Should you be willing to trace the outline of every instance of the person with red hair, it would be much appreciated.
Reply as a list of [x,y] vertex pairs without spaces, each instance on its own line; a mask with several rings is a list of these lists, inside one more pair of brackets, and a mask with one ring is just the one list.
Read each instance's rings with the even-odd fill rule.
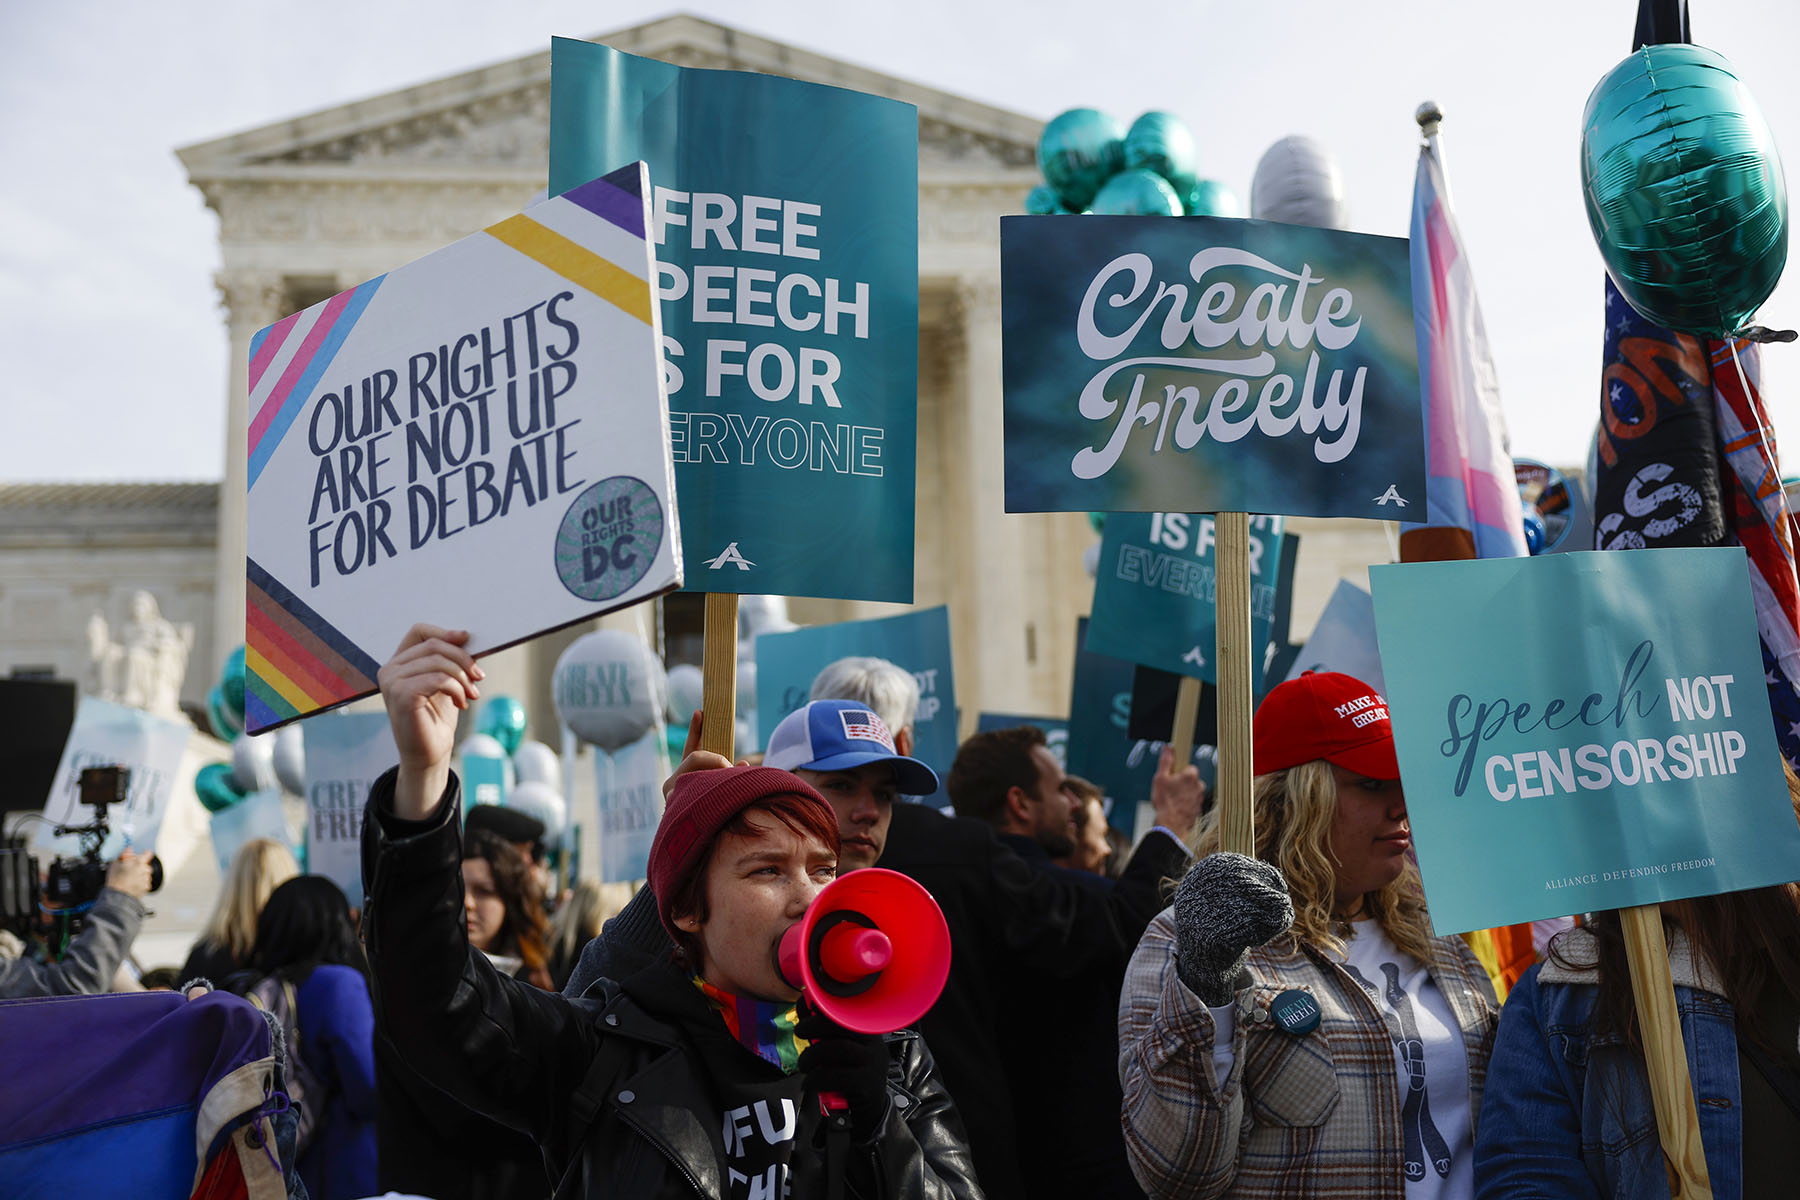
[[370,881],[365,927],[376,988],[376,1027],[435,1088],[537,1140],[560,1195],[590,1197],[706,1195],[748,1200],[752,1196],[908,1198],[980,1197],[959,1119],[921,1037],[908,1029],[878,1037],[855,1035],[800,1005],[801,993],[776,969],[776,947],[836,873],[839,836],[834,811],[813,787],[784,770],[746,765],[677,775],[649,855],[649,881],[676,952],[621,980],[603,980],[579,1000],[541,991],[501,974],[469,943],[463,908],[458,785],[449,765],[458,711],[477,699],[482,672],[465,649],[468,633],[420,625],[413,628],[378,677],[401,761],[372,787],[364,825],[364,877]]

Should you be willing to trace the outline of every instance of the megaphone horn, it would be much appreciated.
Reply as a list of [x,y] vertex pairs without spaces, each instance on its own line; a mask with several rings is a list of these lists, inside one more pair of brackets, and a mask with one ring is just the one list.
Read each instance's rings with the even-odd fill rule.
[[783,978],[806,994],[814,1007],[841,1026],[863,1034],[887,1033],[916,1022],[935,1002],[947,979],[951,943],[945,918],[927,890],[910,878],[890,870],[869,868],[842,876],[820,892],[802,919],[783,934],[776,961]]

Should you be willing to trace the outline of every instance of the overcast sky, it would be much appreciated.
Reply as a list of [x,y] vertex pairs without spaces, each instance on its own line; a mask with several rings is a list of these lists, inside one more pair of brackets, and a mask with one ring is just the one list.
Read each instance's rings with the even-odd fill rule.
[[[217,223],[183,175],[173,148],[548,48],[551,36],[592,36],[681,10],[1044,120],[1067,107],[1098,106],[1126,120],[1151,107],[1181,114],[1196,131],[1202,172],[1246,198],[1255,163],[1271,141],[1295,132],[1321,139],[1338,155],[1347,179],[1353,229],[1405,236],[1416,160],[1415,106],[1429,97],[1444,107],[1443,156],[1493,344],[1517,455],[1567,463],[1584,460],[1597,409],[1602,266],[1583,219],[1578,170],[1579,123],[1588,91],[1629,50],[1636,0],[1412,4],[1326,0],[1168,4],[1162,0],[855,3],[833,0],[645,3],[317,0],[303,7],[182,0],[37,4],[0,3],[0,355],[9,371],[0,400],[0,480],[216,479],[222,475],[227,341],[212,277],[218,265]],[[1800,4],[1790,0],[1692,0],[1694,37],[1732,60],[1793,163],[1800,163]],[[1800,344],[1767,349],[1765,380],[1779,429],[1790,434],[1788,472],[1800,472]],[[1763,324],[1800,327],[1800,283],[1786,282],[1762,311]]]

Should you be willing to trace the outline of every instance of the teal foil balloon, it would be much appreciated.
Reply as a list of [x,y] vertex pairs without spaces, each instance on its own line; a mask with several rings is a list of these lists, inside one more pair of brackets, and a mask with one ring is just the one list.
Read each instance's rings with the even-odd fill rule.
[[1244,215],[1243,206],[1234,192],[1224,184],[1211,180],[1197,180],[1186,194],[1183,201],[1186,214],[1192,216],[1206,216],[1240,218]]
[[1046,182],[1067,209],[1078,212],[1088,208],[1104,183],[1124,167],[1124,129],[1116,119],[1095,109],[1081,108],[1066,111],[1051,120],[1045,127],[1038,145],[1038,166]]
[[1047,185],[1040,185],[1032,188],[1027,194],[1024,203],[1025,212],[1032,215],[1056,215],[1065,211],[1055,191]]
[[1672,329],[1721,338],[1744,325],[1777,285],[1787,254],[1787,205],[1784,178],[1774,140],[1751,95],[1725,59],[1711,50],[1688,44],[1659,44],[1641,48],[1607,74],[1590,95],[1585,112],[1581,152],[1582,183],[1588,220],[1609,274],[1628,302],[1647,319]]
[[1177,115],[1161,111],[1149,111],[1134,120],[1127,133],[1124,146],[1126,168],[1150,170],[1161,176],[1181,196],[1194,185],[1197,169],[1196,145],[1191,130]]
[[238,787],[233,776],[233,766],[228,763],[213,763],[202,767],[197,774],[194,785],[196,795],[203,807],[210,813],[216,813],[235,804],[246,795]]
[[223,741],[232,742],[242,733],[243,724],[241,715],[233,715],[225,698],[223,684],[215,684],[209,691],[206,698],[206,710],[209,723],[215,736]]
[[491,736],[499,742],[508,757],[515,753],[524,738],[527,725],[527,715],[522,703],[513,697],[501,695],[488,700],[481,707],[476,724],[476,732]]
[[1183,215],[1182,202],[1172,187],[1157,173],[1143,169],[1129,169],[1109,179],[1094,200],[1091,209],[1094,214],[1115,215]]
[[223,699],[229,710],[238,718],[237,725],[241,730],[243,714],[245,710],[246,676],[245,646],[239,645],[228,656],[222,669],[221,682]]

